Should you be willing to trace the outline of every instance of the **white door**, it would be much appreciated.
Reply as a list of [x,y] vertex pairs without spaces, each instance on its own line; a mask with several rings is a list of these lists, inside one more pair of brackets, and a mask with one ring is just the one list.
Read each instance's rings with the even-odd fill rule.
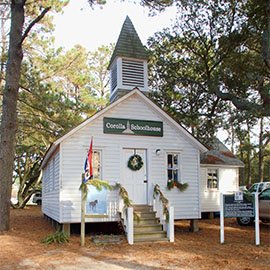
[[[147,204],[147,177],[146,154],[146,150],[144,149],[123,149],[123,182],[123,186],[127,191],[129,195],[129,198],[132,200],[133,204]],[[143,165],[141,169],[136,171],[132,170],[128,167],[128,162],[130,158],[133,154],[137,154],[142,158],[143,164]]]

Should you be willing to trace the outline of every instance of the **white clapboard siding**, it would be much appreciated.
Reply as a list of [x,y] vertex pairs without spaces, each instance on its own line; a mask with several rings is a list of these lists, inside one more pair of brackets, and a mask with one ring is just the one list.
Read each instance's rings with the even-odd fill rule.
[[[238,168],[232,167],[222,167],[218,168],[219,186],[218,190],[211,190],[207,188],[207,167],[201,167],[201,208],[202,212],[216,212],[220,211],[220,193],[231,193],[238,190],[239,189],[238,176]],[[208,168],[212,168],[214,167],[210,167]]]
[[[122,163],[123,148],[141,148],[146,149],[147,153],[148,176],[149,186],[148,200],[150,203],[152,196],[152,185],[158,183],[175,208],[175,219],[188,218],[200,218],[199,187],[199,152],[192,144],[186,135],[180,133],[166,118],[151,107],[140,97],[134,95],[126,99],[87,125],[78,130],[69,137],[62,141],[60,149],[62,159],[61,163],[62,167],[61,184],[62,189],[60,194],[61,208],[61,222],[65,223],[80,222],[81,196],[79,189],[84,162],[89,145],[91,136],[94,138],[93,148],[101,151],[102,155],[102,178],[112,183],[121,182],[121,168],[127,165]],[[155,137],[123,135],[103,134],[103,117],[138,119],[146,120],[163,121],[164,137]],[[181,155],[182,167],[181,173],[183,182],[187,182],[189,186],[185,192],[180,192],[175,189],[169,192],[166,188],[166,160],[165,153],[172,150],[179,151]],[[109,217],[101,219],[90,219],[87,221],[110,221],[118,219],[117,213],[118,197],[117,192],[109,192],[108,204],[110,205],[108,212]],[[156,149],[161,149],[161,156],[156,156]]]
[[59,222],[60,222],[60,208],[59,197],[60,187],[59,183],[60,177],[60,155],[58,150],[51,158],[44,169],[43,168],[42,190],[42,212],[46,215]]

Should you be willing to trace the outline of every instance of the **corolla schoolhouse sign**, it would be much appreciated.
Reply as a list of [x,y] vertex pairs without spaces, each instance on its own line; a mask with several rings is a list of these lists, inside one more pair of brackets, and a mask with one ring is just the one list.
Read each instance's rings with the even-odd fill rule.
[[103,119],[103,123],[104,133],[111,134],[133,135],[152,136],[162,137],[163,135],[163,122],[157,121],[140,120],[130,119],[114,118],[110,118],[104,117]]

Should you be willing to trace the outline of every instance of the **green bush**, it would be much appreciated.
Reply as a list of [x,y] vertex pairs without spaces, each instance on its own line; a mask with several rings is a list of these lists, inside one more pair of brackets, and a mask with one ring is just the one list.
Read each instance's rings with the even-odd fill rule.
[[43,242],[41,243],[47,244],[56,243],[60,243],[58,244],[69,242],[69,238],[65,232],[61,231],[58,231],[54,233],[50,235],[49,235],[41,241]]

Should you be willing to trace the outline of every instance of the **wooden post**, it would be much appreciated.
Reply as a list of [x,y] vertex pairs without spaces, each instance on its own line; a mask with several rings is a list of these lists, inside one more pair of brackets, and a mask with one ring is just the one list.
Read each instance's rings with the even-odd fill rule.
[[209,214],[208,215],[210,220],[214,219],[214,212],[209,212]]
[[[84,195],[85,195],[81,189],[81,246],[85,246],[85,213],[86,199]],[[82,174],[82,183],[84,180],[84,174]]]
[[64,223],[62,226],[62,230],[65,234],[66,232],[66,234],[69,238],[70,234],[70,224],[68,223]]
[[193,232],[198,232],[199,230],[198,220],[196,219],[191,219],[190,222],[190,231]]

